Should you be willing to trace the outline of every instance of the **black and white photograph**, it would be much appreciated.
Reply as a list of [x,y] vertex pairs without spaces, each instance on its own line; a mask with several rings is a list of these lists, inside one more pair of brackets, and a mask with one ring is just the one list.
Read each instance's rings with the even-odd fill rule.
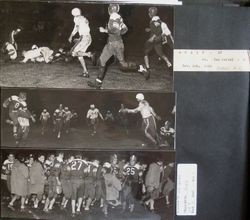
[[126,4],[88,3],[56,2],[8,1],[0,1],[0,8],[0,66],[0,87],[24,87],[57,88],[100,89],[143,90],[173,92],[173,58],[174,32],[173,21],[174,13],[173,6],[160,5]]
[[107,219],[120,220],[124,219],[129,220],[139,219],[148,220],[172,220],[174,211],[175,173],[175,152],[119,151],[104,151],[40,150],[12,150],[1,149],[1,162],[2,166],[1,177],[1,217],[5,218],[40,219],[83,219],[100,220]]
[[175,120],[176,98],[175,93],[161,93],[153,92],[123,91],[76,90],[20,89],[5,88],[1,90],[1,145],[7,147],[31,148],[36,149],[55,148],[63,148],[68,149],[79,148],[92,149],[96,148],[101,149],[132,149],[175,150]]

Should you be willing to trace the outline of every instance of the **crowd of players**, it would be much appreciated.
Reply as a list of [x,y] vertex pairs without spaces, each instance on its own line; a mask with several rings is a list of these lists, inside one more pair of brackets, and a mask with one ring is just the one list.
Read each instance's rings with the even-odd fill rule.
[[[122,37],[124,34],[128,32],[128,28],[123,19],[119,13],[121,7],[117,4],[111,4],[108,6],[109,18],[106,27],[99,27],[100,32],[108,35],[107,45],[105,45],[97,62],[96,56],[96,52],[87,52],[88,49],[92,42],[91,31],[88,19],[82,15],[81,9],[77,8],[73,8],[71,12],[74,23],[74,27],[68,39],[68,40],[71,45],[71,50],[66,50],[62,48],[56,50],[56,51],[46,46],[40,47],[33,45],[31,50],[23,51],[22,56],[24,57],[21,63],[25,63],[29,61],[36,62],[44,62],[49,63],[61,60],[67,61],[73,57],[77,58],[81,64],[82,70],[81,76],[88,78],[90,76],[85,62],[84,57],[91,58],[94,65],[98,64],[98,74],[95,81],[88,81],[88,86],[96,88],[101,88],[104,79],[107,71],[107,63],[113,55],[119,62],[122,71],[130,71],[139,72],[143,74],[146,80],[150,80],[150,68],[149,55],[152,50],[155,50],[159,58],[164,61],[169,69],[173,66],[163,51],[163,45],[171,41],[173,42],[173,38],[169,29],[166,23],[162,21],[158,14],[158,10],[155,6],[148,9],[148,13],[150,20],[149,27],[145,28],[145,31],[150,35],[145,43],[144,54],[144,64],[141,65],[125,60],[124,51],[124,45]],[[15,36],[22,31],[21,27],[13,30],[10,34],[9,40],[5,42],[2,48],[2,51],[6,58],[5,59],[15,60],[18,55],[18,48],[17,43],[15,40]]]
[[110,155],[110,160],[104,161],[97,159],[90,160],[81,153],[71,154],[65,155],[62,151],[55,154],[47,154],[40,153],[36,155],[32,154],[25,156],[19,153],[16,158],[11,152],[3,163],[1,175],[2,187],[2,198],[8,200],[8,208],[14,211],[17,209],[16,203],[21,197],[21,211],[27,211],[25,207],[30,205],[35,209],[42,209],[47,213],[51,212],[55,209],[55,205],[59,200],[61,209],[70,209],[73,217],[79,214],[83,211],[87,212],[91,210],[92,206],[99,206],[107,218],[111,208],[121,209],[121,212],[132,212],[136,211],[136,206],[140,204],[146,207],[151,211],[155,211],[155,200],[159,199],[163,199],[167,207],[172,203],[170,194],[174,189],[174,163],[170,163],[164,164],[164,160],[160,157],[155,159],[155,162],[147,164],[141,163],[134,154],[128,158],[121,158],[116,154]]
[[[164,146],[173,148],[174,144],[175,130],[171,126],[170,122],[166,121],[164,125],[158,131],[156,120],[161,120],[161,118],[150,105],[141,92],[136,95],[136,99],[138,102],[138,107],[131,109],[126,108],[121,103],[121,107],[118,111],[119,117],[122,125],[128,135],[128,114],[133,114],[140,113],[142,120],[142,129],[145,136],[150,143],[157,146],[162,147]],[[29,121],[31,118],[34,123],[36,118],[30,112],[27,106],[26,99],[26,93],[21,92],[18,97],[15,95],[11,96],[4,101],[3,106],[4,107],[9,109],[9,117],[8,122],[13,125],[13,134],[16,140],[17,146],[21,140],[26,140],[29,132],[30,125]],[[61,138],[61,132],[64,131],[69,134],[71,121],[78,117],[78,113],[60,104],[58,108],[54,111],[53,116],[45,109],[41,112],[39,119],[41,122],[41,133],[43,136],[48,128],[48,120],[52,117],[53,121],[53,132],[56,132],[57,138]],[[97,132],[97,127],[99,119],[103,120],[110,129],[114,129],[113,125],[115,124],[115,118],[113,113],[108,109],[104,117],[94,104],[91,104],[86,116],[87,123],[91,129],[91,135],[94,136]],[[175,107],[172,113],[175,114]]]

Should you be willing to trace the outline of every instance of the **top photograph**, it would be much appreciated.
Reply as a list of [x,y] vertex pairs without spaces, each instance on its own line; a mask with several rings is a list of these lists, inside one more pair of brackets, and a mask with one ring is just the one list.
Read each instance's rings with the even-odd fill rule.
[[17,87],[87,89],[149,90],[169,92],[173,91],[173,56],[174,34],[174,8],[170,6],[134,4],[130,5],[126,4],[66,3],[34,2],[23,2],[1,1],[0,6],[0,87]]

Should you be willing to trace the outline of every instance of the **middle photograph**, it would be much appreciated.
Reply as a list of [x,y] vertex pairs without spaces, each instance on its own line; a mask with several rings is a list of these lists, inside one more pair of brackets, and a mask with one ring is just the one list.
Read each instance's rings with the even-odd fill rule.
[[175,93],[167,93],[139,91],[116,91],[70,90],[31,89],[21,88],[16,89],[4,88],[1,92],[1,146],[8,147],[14,147],[38,149],[103,149],[164,150],[175,150],[175,123],[176,101]]

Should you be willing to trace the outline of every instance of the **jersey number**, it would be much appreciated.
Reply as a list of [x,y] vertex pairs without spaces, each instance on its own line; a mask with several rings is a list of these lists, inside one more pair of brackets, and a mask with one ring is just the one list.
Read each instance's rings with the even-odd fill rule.
[[79,171],[83,163],[84,162],[78,161],[73,161],[71,166],[71,170],[78,170]]
[[133,167],[130,167],[126,168],[126,174],[129,175],[135,175],[136,171],[137,170]]
[[14,107],[17,109],[20,105],[20,103],[16,103]]

